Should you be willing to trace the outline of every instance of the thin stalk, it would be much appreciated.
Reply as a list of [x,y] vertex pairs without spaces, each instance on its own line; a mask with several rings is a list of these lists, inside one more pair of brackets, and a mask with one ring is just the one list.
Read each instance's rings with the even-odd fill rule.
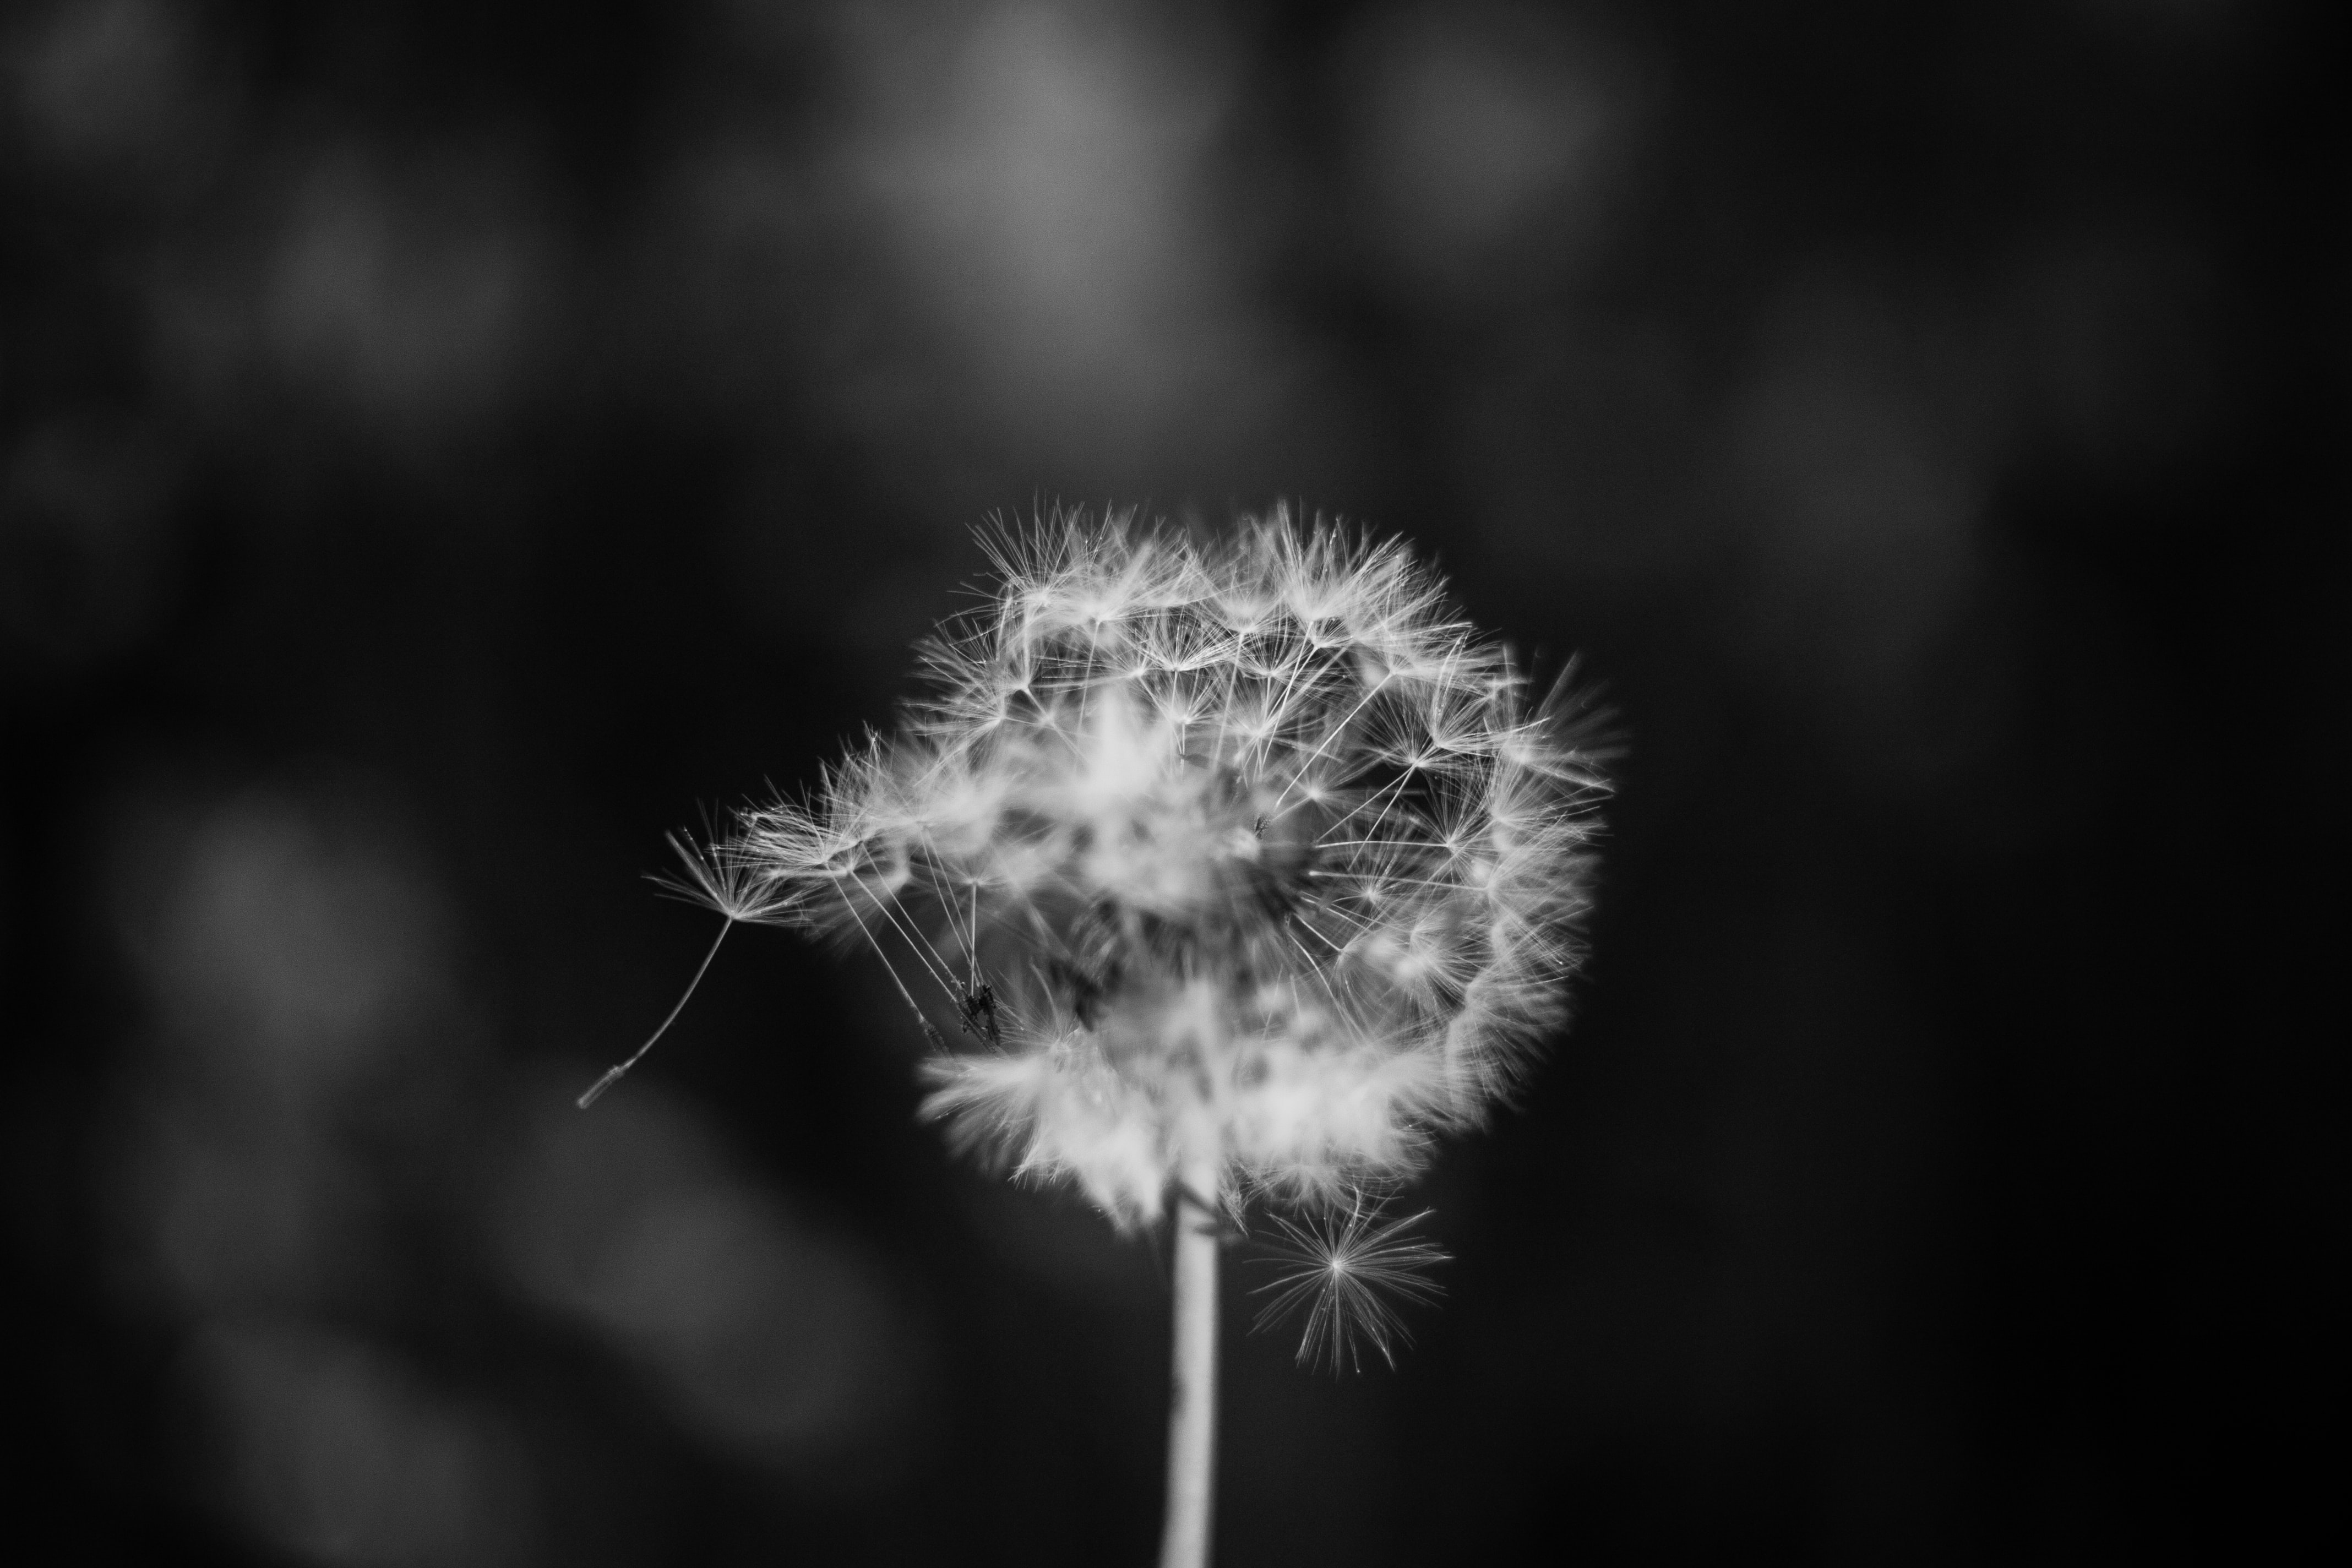
[[1207,1568],[1212,1528],[1217,1371],[1220,1160],[1195,1148],[1184,1159],[1175,1202],[1173,1351],[1166,1518],[1160,1568]]
[[589,1109],[651,1050],[680,1016],[709,968],[722,942],[736,922],[731,915],[720,928],[680,997],[658,1026],[627,1058],[611,1068],[587,1090],[578,1097],[574,1104],[583,1111]]

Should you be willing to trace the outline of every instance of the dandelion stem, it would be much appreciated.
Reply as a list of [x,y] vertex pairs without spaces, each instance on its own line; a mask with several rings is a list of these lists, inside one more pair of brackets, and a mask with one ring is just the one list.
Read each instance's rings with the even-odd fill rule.
[[663,1021],[641,1046],[625,1059],[611,1068],[587,1090],[577,1099],[576,1105],[582,1111],[588,1109],[635,1066],[659,1040],[683,1012],[709,967],[726,936],[736,921],[730,918],[723,923],[683,993]]
[[1207,1568],[1212,1524],[1218,1349],[1219,1184],[1222,1165],[1213,1131],[1189,1141],[1174,1203],[1174,1331],[1166,1519],[1160,1568]]

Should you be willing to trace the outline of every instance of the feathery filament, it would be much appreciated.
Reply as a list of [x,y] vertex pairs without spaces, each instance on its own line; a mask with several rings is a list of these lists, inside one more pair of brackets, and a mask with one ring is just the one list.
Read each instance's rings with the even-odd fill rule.
[[1256,1291],[1271,1298],[1256,1315],[1253,1331],[1263,1331],[1304,1313],[1297,1364],[1309,1367],[1320,1360],[1333,1373],[1361,1370],[1361,1352],[1367,1344],[1393,1368],[1398,1346],[1411,1342],[1411,1333],[1392,1301],[1429,1302],[1443,1292],[1425,1271],[1451,1257],[1434,1243],[1409,1234],[1432,1213],[1428,1209],[1393,1221],[1383,1221],[1377,1205],[1368,1212],[1358,1203],[1343,1220],[1329,1216],[1307,1225],[1277,1215],[1275,1222],[1283,1237],[1280,1273]]

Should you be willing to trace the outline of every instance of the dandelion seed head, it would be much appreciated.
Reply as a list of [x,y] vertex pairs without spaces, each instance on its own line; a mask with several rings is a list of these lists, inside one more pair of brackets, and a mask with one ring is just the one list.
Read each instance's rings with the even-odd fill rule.
[[999,583],[983,609],[943,628],[920,652],[929,689],[894,734],[868,736],[811,795],[743,813],[732,835],[689,862],[689,883],[733,919],[779,921],[870,942],[891,959],[911,1005],[956,1009],[990,985],[990,1037],[980,1048],[935,1059],[927,1112],[1022,1176],[1073,1183],[1124,1226],[1159,1213],[1185,1140],[1209,1128],[1230,1182],[1281,1199],[1324,1201],[1413,1170],[1436,1134],[1475,1122],[1515,1080],[1529,1049],[1560,1016],[1603,782],[1600,758],[1528,695],[1505,652],[1459,616],[1438,579],[1405,550],[1278,511],[1209,543],[1135,522],[1063,514],[992,541]]

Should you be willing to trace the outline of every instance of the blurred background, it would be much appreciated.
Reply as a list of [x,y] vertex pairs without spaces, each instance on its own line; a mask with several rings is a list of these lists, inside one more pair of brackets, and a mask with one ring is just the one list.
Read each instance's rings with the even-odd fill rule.
[[2338,1319],[2316,1283],[2343,1244],[2344,1142],[2298,1001],[2343,959],[2296,897],[2344,847],[2346,166],[2316,16],[2262,0],[1283,4],[1050,0],[289,5],[25,0],[0,13],[0,868],[13,1524],[70,1531],[79,1557],[230,1564],[1144,1563],[1159,1531],[1168,1301],[1154,1247],[956,1162],[913,1118],[919,1047],[879,974],[772,931],[730,941],[672,1037],[590,1115],[571,1100],[662,1016],[713,934],[711,916],[656,896],[666,832],[814,773],[909,690],[908,645],[982,574],[975,526],[1063,501],[1215,521],[1283,501],[1409,537],[1547,674],[1577,654],[1629,738],[1579,1015],[1518,1110],[1417,1188],[1454,1260],[1402,1366],[1333,1382],[1247,1329],[1250,1264],[1230,1288],[1220,1563],[2077,1560],[2129,1545],[2232,1542],[2290,1514],[2340,1386],[2298,1336]]

